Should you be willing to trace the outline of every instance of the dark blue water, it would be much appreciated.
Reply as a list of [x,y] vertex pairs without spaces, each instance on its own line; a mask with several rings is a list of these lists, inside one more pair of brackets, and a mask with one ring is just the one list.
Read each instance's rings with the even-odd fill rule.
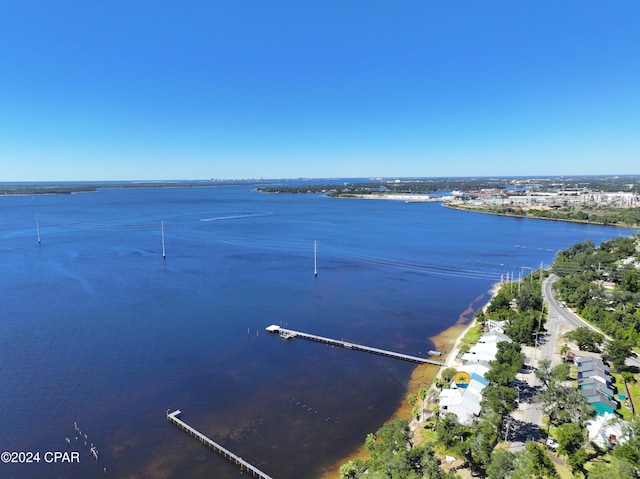
[[[191,477],[239,478],[240,472],[165,421],[166,409],[182,409],[184,420],[276,478],[313,478],[357,446],[388,418],[402,399],[413,364],[297,340],[286,342],[263,331],[272,324],[418,355],[433,347],[428,338],[453,325],[461,313],[503,275],[514,274],[552,262],[555,252],[583,239],[601,240],[632,233],[623,229],[483,215],[451,210],[434,203],[331,199],[313,195],[264,195],[245,186],[212,188],[111,189],[81,195],[0,197],[0,451],[66,451],[65,436],[81,454],[80,464],[0,464],[0,477],[54,477],[79,478],[106,477],[174,478]],[[75,441],[74,420],[99,450],[99,464],[94,463],[83,440]],[[313,277],[313,241],[318,243],[318,278]],[[166,262],[161,257],[161,221],[165,226]],[[37,243],[36,214],[43,243]]]

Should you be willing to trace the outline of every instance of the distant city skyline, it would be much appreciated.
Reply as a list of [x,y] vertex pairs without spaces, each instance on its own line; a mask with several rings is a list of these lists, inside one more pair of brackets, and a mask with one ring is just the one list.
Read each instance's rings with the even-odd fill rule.
[[250,2],[189,0],[178,3],[155,2],[17,1],[3,2],[0,28],[0,181],[77,181],[278,178],[634,175],[640,173],[640,2],[623,0],[610,5],[594,1],[502,1],[486,3],[403,1]]

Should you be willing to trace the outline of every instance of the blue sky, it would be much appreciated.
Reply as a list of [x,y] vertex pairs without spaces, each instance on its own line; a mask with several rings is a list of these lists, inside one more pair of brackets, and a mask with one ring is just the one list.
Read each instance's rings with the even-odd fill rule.
[[268,1],[4,0],[0,4],[0,181],[331,177],[640,174],[640,1],[474,1],[278,0]]

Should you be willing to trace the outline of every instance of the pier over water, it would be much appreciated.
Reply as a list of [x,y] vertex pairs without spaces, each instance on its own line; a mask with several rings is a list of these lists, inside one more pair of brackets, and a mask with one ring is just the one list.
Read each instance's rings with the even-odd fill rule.
[[247,472],[250,476],[262,479],[272,479],[272,477],[263,472],[246,461],[225,448],[190,426],[179,418],[181,411],[177,410],[171,413],[167,409],[167,420],[192,436],[226,459],[240,468],[243,472]]
[[[283,328],[276,325],[271,325],[265,329],[271,333],[278,333],[282,338],[287,339],[298,337],[305,339],[350,349],[402,360],[416,363],[427,364],[442,366],[440,362],[420,357],[372,347],[330,338],[310,334],[298,331]],[[429,353],[435,355],[433,351]]]

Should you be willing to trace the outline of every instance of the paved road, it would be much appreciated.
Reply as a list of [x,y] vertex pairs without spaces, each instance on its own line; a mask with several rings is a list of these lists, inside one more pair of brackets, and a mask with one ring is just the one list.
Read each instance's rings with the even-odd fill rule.
[[[523,346],[523,351],[526,357],[525,363],[536,369],[542,359],[549,359],[553,367],[561,362],[559,351],[563,344],[562,336],[567,332],[583,325],[579,318],[555,299],[552,289],[552,284],[558,279],[554,274],[542,281],[542,296],[548,307],[548,314],[545,326],[546,332],[538,337],[538,348]],[[539,427],[542,422],[543,412],[537,405],[531,402],[531,397],[541,388],[541,383],[532,370],[517,374],[516,381],[516,386],[519,391],[520,399],[519,408],[512,415],[514,421],[512,425],[514,433],[510,434],[510,440],[520,442],[529,439],[538,440],[540,431]]]
[[[545,325],[546,333],[538,338],[539,348],[523,346],[522,350],[526,357],[525,364],[537,369],[540,360],[545,359],[551,360],[552,367],[560,363],[561,359],[559,352],[564,342],[561,337],[567,332],[583,326],[589,327],[599,332],[599,330],[586,322],[561,302],[556,299],[552,287],[554,282],[558,280],[557,276],[552,274],[542,282],[542,296],[548,307],[548,317]],[[513,441],[512,450],[516,451],[522,449],[522,442],[528,439],[539,439],[539,427],[542,422],[543,413],[536,404],[531,403],[531,397],[541,388],[541,383],[535,376],[534,371],[518,373],[516,380],[516,387],[520,395],[519,407],[512,415],[512,420],[510,426],[509,439]],[[640,368],[640,358],[628,358],[626,363]],[[606,340],[610,338],[605,335]]]
[[[548,278],[543,281],[542,293],[543,297],[549,304],[550,315],[553,308],[563,319],[564,323],[568,325],[573,329],[585,326],[603,334],[607,340],[611,340],[612,338],[605,334],[597,328],[588,323],[570,309],[564,307],[564,304],[556,299],[552,287],[553,283],[559,279],[555,274],[551,274]],[[640,358],[627,358],[626,363],[628,365],[640,368]]]

